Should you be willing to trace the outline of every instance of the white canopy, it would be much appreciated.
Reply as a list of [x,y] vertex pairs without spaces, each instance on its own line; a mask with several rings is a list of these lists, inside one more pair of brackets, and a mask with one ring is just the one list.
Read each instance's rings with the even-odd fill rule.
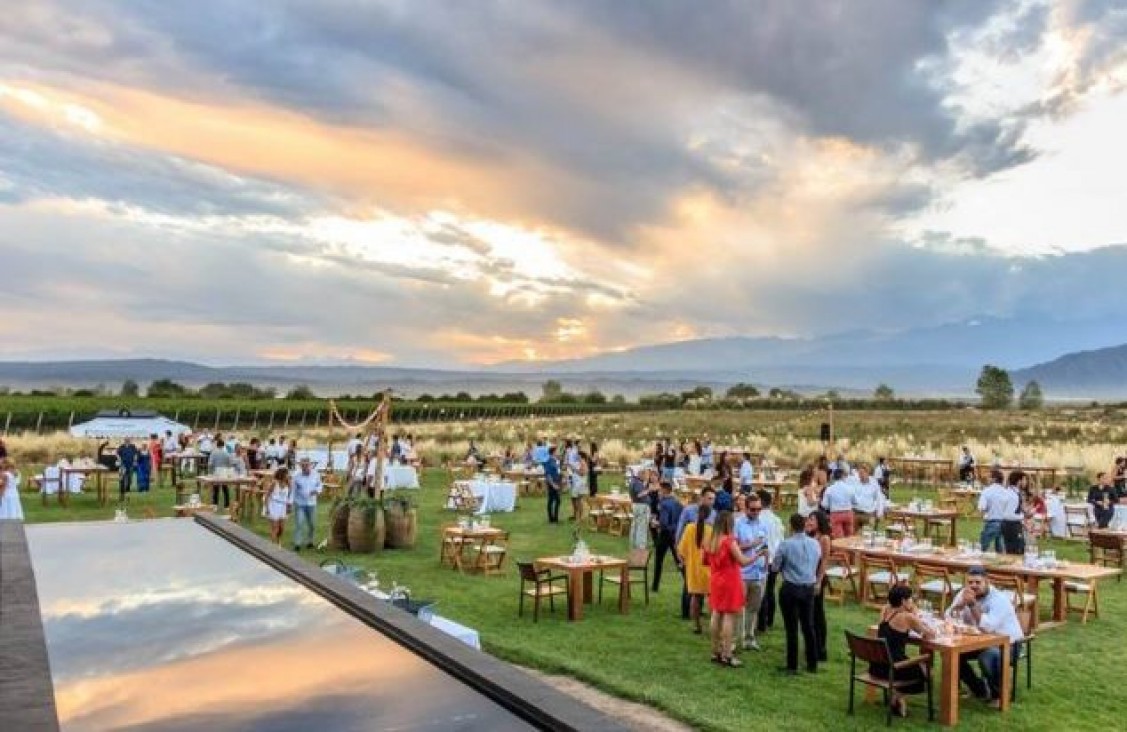
[[89,421],[70,427],[71,436],[83,438],[102,438],[119,439],[127,437],[138,438],[146,438],[155,433],[163,439],[166,431],[171,431],[175,437],[190,431],[189,427],[162,416],[153,417],[97,417]]

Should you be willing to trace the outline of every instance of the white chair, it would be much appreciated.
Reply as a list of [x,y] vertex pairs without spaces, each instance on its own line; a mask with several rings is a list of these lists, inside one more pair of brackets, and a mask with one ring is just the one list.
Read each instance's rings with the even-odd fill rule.
[[43,475],[43,480],[41,484],[41,493],[48,495],[54,495],[60,492],[61,486],[61,471],[59,467],[55,466],[49,466],[44,468]]
[[83,473],[68,473],[67,478],[67,483],[66,488],[69,493],[76,494],[82,493],[86,477]]

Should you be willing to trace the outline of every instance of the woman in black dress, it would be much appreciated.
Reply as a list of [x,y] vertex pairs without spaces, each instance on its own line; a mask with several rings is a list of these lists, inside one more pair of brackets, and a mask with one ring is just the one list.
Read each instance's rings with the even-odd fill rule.
[[[882,610],[877,636],[887,642],[893,664],[907,660],[906,648],[912,631],[927,639],[936,635],[921,619],[912,600],[912,589],[906,585],[894,585],[888,592],[888,603]],[[896,671],[896,682],[911,681],[911,685],[903,686],[890,694],[890,703],[898,715],[907,717],[907,702],[903,694],[921,693],[926,687],[926,680],[919,665]],[[889,675],[889,668],[882,664],[870,664],[869,672],[874,678],[887,679]]]
[[589,494],[592,499],[597,495],[598,491],[599,456],[597,443],[591,441],[589,455],[588,480]]

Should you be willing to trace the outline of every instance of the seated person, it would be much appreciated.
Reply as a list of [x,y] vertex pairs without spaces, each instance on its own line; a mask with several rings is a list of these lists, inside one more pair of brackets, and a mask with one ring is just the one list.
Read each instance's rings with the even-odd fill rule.
[[[894,664],[907,660],[906,646],[913,632],[925,638],[932,638],[935,634],[921,619],[912,600],[912,589],[906,585],[895,585],[888,591],[887,604],[882,610],[878,628],[878,637],[886,641]],[[917,665],[896,672],[896,682],[911,681],[910,685],[891,692],[889,701],[895,712],[904,718],[908,715],[907,700],[903,695],[922,693],[926,687],[926,679],[922,668]],[[869,674],[878,679],[889,679],[889,667],[882,664],[870,664]]]
[[1098,528],[1102,529],[1107,528],[1114,515],[1114,505],[1118,503],[1119,495],[1113,484],[1113,476],[1106,472],[1102,472],[1097,475],[1097,485],[1091,487],[1088,493],[1087,502],[1091,505]]
[[[956,596],[946,614],[949,619],[977,628],[983,632],[1008,635],[1011,642],[1011,664],[1016,663],[1019,656],[1024,634],[1011,600],[1001,592],[990,585],[984,567],[976,566],[967,570],[966,585]],[[990,702],[997,706],[1001,688],[1001,648],[991,647],[978,652],[963,653],[960,657],[960,680],[979,699]],[[975,673],[970,663],[973,658],[977,659],[983,677]]]

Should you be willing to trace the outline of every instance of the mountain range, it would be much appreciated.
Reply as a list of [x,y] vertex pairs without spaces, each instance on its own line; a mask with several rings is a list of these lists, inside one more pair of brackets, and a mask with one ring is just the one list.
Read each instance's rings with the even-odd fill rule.
[[899,395],[971,397],[981,365],[990,363],[1010,369],[1016,388],[1035,378],[1049,397],[1115,398],[1127,396],[1127,345],[1106,347],[1122,339],[1121,329],[1105,322],[979,318],[971,321],[893,333],[858,331],[813,338],[767,338],[741,337],[702,339],[654,345],[560,361],[509,362],[486,367],[450,370],[341,364],[264,365],[215,367],[184,361],[152,359],[33,362],[0,362],[0,384],[19,389],[105,385],[114,389],[127,378],[143,384],[165,377],[194,388],[212,382],[245,381],[282,390],[304,383],[320,394],[369,393],[389,386],[408,396],[466,391],[472,394],[523,391],[535,397],[544,379],[557,378],[567,390],[581,392],[593,389],[632,397],[645,393],[686,390],[702,384],[720,391],[737,381],[817,393],[833,387],[846,394],[869,394],[878,383],[888,383]]

